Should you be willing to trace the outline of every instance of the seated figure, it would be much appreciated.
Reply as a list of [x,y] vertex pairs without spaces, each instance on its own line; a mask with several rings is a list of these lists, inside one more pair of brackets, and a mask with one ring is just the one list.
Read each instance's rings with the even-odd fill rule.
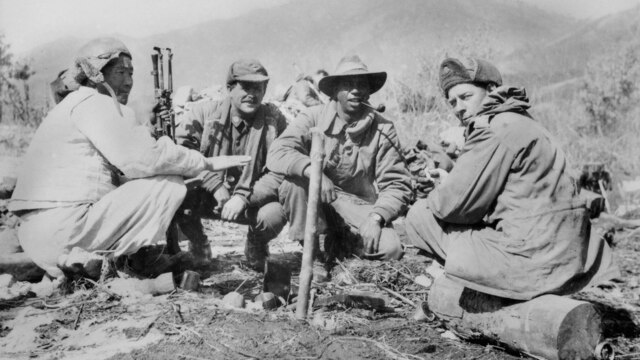
[[618,274],[609,245],[602,238],[590,236],[591,231],[588,211],[578,194],[575,180],[570,177],[565,155],[552,135],[529,115],[530,104],[524,89],[502,85],[501,73],[491,64],[483,60],[448,58],[440,66],[440,85],[456,116],[465,128],[465,140],[453,169],[429,195],[412,206],[406,218],[406,230],[410,242],[443,264],[448,277],[473,290],[511,299],[526,300],[544,294],[569,294],[599,281],[610,279]]

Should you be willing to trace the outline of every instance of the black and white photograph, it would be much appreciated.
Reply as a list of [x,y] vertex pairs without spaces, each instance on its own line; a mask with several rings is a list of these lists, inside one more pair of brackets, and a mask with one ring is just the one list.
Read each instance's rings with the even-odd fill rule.
[[174,360],[236,359],[401,360],[454,359],[640,360],[640,0],[0,0],[0,359],[77,359]]

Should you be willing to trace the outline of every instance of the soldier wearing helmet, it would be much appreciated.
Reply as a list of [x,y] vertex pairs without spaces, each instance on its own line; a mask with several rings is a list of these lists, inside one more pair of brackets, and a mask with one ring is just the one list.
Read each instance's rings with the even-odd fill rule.
[[[81,269],[86,276],[97,277],[100,273],[99,253],[115,257],[134,253],[143,246],[152,245],[163,239],[170,222],[185,196],[184,176],[194,176],[205,170],[213,171],[244,165],[250,158],[246,156],[207,158],[195,151],[176,145],[168,138],[153,139],[146,127],[136,120],[132,109],[126,106],[133,82],[131,77],[133,70],[131,53],[121,41],[113,38],[99,38],[91,41],[80,49],[73,65],[69,71],[79,88],[69,93],[45,118],[33,138],[23,163],[9,209],[19,215],[22,221],[18,234],[20,243],[26,254],[52,277],[62,278],[66,270]],[[121,184],[116,180],[121,172],[131,181]]]

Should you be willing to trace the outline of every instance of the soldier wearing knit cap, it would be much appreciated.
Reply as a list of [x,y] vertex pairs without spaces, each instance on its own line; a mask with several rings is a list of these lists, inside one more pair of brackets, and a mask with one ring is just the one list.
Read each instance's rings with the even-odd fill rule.
[[484,87],[491,85],[498,86],[502,86],[502,76],[496,67],[490,63],[484,60],[468,58],[459,59],[453,58],[448,58],[441,63],[440,70],[440,87],[446,95],[451,88],[456,85],[467,83],[480,85]]
[[601,237],[590,237],[589,213],[579,196],[575,183],[566,170],[568,165],[564,154],[550,133],[534,120],[528,111],[530,105],[524,88],[502,86],[502,78],[496,67],[482,59],[445,59],[440,68],[440,86],[455,114],[466,128],[464,145],[456,163],[448,176],[440,170],[441,182],[424,200],[417,201],[410,210],[405,221],[409,241],[443,264],[448,277],[471,289],[501,297],[525,300],[547,293],[568,294],[618,275],[618,269],[613,263],[611,249]]

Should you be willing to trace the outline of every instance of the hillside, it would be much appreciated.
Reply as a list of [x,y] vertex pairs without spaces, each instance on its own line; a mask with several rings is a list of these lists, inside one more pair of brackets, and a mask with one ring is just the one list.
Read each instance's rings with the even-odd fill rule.
[[[176,86],[188,84],[200,89],[214,83],[222,83],[229,63],[240,57],[254,57],[260,59],[271,73],[271,92],[290,83],[297,74],[294,62],[305,72],[322,67],[330,71],[344,54],[356,52],[361,55],[371,68],[388,70],[391,78],[410,75],[421,56],[436,53],[444,53],[453,41],[458,41],[483,31],[490,46],[505,55],[524,45],[537,48],[567,33],[576,22],[567,18],[547,13],[519,2],[498,0],[479,1],[467,0],[454,0],[445,2],[434,0],[357,0],[346,2],[338,0],[318,1],[303,0],[264,10],[258,10],[230,20],[217,20],[200,24],[192,27],[142,39],[124,39],[134,54],[135,76],[136,85],[132,94],[133,102],[152,95],[150,51],[154,45],[174,48],[174,79]],[[42,102],[48,92],[47,84],[70,61],[74,52],[85,39],[62,39],[28,53],[37,72],[33,79],[34,99]]]
[[511,71],[520,74],[519,76],[529,79],[543,85],[556,83],[582,76],[586,65],[595,57],[603,54],[614,53],[620,48],[619,44],[640,41],[640,6],[629,10],[590,21],[577,22],[571,31],[542,46],[525,48],[510,55],[505,61]]

